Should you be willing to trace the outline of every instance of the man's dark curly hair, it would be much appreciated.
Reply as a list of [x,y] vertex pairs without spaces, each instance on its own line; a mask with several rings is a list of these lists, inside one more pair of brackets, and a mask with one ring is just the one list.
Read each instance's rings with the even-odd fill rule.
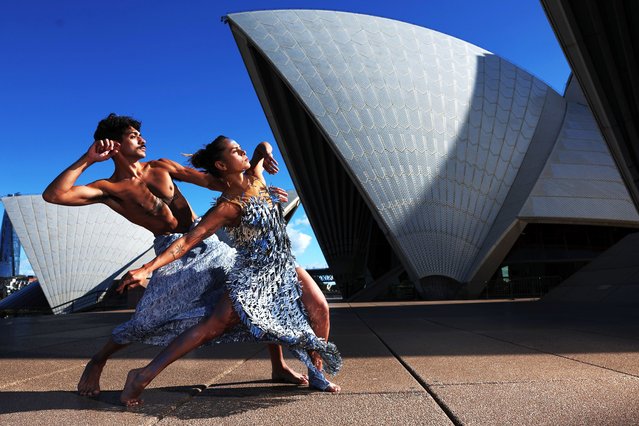
[[112,113],[99,122],[94,134],[94,140],[111,139],[111,140],[120,141],[126,130],[131,126],[139,132],[141,128],[141,122],[134,119],[134,118],[127,116],[119,116],[114,113]]

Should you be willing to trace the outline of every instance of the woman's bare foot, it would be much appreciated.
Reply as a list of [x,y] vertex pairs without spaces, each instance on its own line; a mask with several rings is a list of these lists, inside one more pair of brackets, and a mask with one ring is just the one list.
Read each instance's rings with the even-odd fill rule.
[[141,376],[140,372],[142,368],[132,370],[128,373],[124,388],[119,399],[124,405],[128,407],[140,405],[143,403],[143,399],[138,398],[144,389],[149,384],[145,382]]
[[105,362],[100,363],[91,359],[87,364],[79,381],[77,387],[79,395],[86,396],[95,397],[100,394],[100,387],[99,383],[101,375]]
[[320,391],[332,393],[338,393],[341,391],[341,387],[335,383],[329,382],[329,385],[323,389],[318,388],[312,385],[308,386],[312,389],[320,390]]
[[329,386],[322,391],[332,393],[338,393],[341,391],[341,387],[338,385],[334,383],[330,382]]
[[285,364],[284,363],[281,367],[277,368],[274,367],[272,371],[272,381],[278,383],[287,383],[299,385],[308,385],[308,377],[305,375],[297,373]]
[[323,361],[320,355],[317,351],[308,351],[309,355],[311,358],[313,364],[319,371],[323,371]]

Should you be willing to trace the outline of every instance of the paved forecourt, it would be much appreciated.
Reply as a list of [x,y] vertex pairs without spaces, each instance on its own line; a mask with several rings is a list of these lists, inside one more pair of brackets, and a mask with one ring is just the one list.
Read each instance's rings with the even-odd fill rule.
[[[473,303],[411,302],[403,303],[333,304],[331,337],[345,358],[343,371],[334,379],[344,389],[339,396],[310,391],[304,387],[271,383],[267,351],[262,344],[238,344],[201,348],[167,368],[144,393],[145,405],[126,409],[117,402],[128,370],[146,364],[159,348],[136,344],[128,347],[107,364],[101,382],[102,394],[96,399],[77,396],[74,388],[88,358],[103,344],[113,326],[129,318],[130,311],[8,318],[0,321],[0,424],[231,424],[331,422],[337,424],[534,424],[639,424],[639,409],[635,399],[639,392],[639,314],[632,308],[555,304],[532,301],[477,302]],[[302,372],[302,364],[288,357],[290,364]]]

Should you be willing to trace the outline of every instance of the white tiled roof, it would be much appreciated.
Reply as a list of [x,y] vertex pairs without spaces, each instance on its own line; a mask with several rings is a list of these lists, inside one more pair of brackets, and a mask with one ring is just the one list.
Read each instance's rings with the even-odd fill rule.
[[441,275],[463,280],[513,182],[538,123],[548,86],[533,76],[491,53],[465,42],[432,30],[383,18],[339,12],[303,10],[282,10],[232,14],[228,16],[266,56],[314,117],[370,201],[370,206],[394,241],[416,276]]
[[130,222],[104,205],[98,204],[80,207],[70,207],[46,203],[39,194],[1,198],[3,203],[46,297],[51,307],[63,305],[58,311],[63,311],[70,306],[65,303],[78,298],[96,289],[104,289],[128,270],[136,265],[140,265],[154,256],[152,248],[153,236],[149,231]]

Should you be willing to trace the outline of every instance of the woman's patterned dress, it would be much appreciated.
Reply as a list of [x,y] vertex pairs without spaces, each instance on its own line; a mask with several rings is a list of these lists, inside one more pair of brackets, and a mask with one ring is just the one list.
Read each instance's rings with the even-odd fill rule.
[[227,287],[235,309],[244,325],[249,329],[254,338],[264,341],[273,341],[287,346],[309,369],[309,378],[311,386],[324,390],[329,384],[321,372],[313,364],[308,354],[309,350],[318,352],[324,361],[324,370],[331,374],[337,373],[341,366],[342,361],[335,345],[316,336],[311,328],[307,315],[300,300],[301,288],[295,269],[295,260],[291,252],[291,247],[281,207],[276,197],[270,195],[266,186],[261,180],[246,175],[252,180],[252,184],[244,194],[235,198],[219,197],[218,204],[226,202],[236,204],[241,210],[240,224],[236,227],[228,227],[227,231],[237,252],[235,265],[228,275]]
[[[114,329],[112,333],[113,340],[120,345],[135,342],[166,346],[183,332],[197,324],[204,318],[209,316],[225,291],[226,274],[232,268],[235,258],[235,250],[219,240],[216,235],[212,235],[181,258],[166,265],[154,272],[132,318]],[[155,253],[159,254],[166,250],[172,243],[184,234],[176,234],[157,236],[154,242]],[[220,342],[237,340],[230,336],[226,339],[215,340]],[[198,224],[198,218],[191,228]]]

